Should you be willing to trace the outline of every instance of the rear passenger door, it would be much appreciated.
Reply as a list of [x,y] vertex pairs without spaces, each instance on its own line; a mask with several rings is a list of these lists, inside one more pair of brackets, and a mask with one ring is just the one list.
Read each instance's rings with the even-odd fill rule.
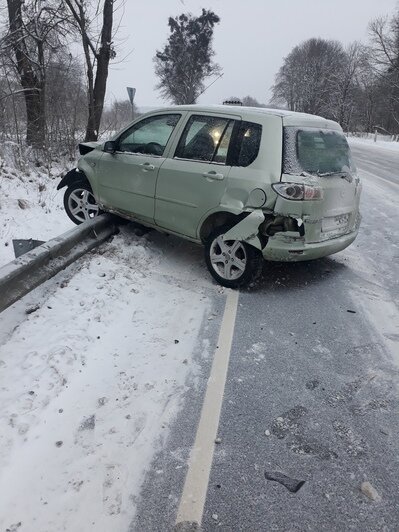
[[205,214],[218,206],[227,185],[227,177],[231,167],[228,163],[229,159],[229,151],[235,123],[240,119],[236,116],[200,114],[194,114],[189,116],[175,150],[173,157],[166,159],[160,170],[157,182],[155,201],[155,223],[161,227],[196,239],[198,225]]

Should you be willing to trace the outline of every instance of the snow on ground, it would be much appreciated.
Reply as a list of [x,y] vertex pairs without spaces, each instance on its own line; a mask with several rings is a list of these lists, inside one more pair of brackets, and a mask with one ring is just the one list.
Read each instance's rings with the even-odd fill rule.
[[[198,350],[206,354],[206,343],[200,343],[198,334],[204,319],[206,324],[210,306],[209,291],[211,285],[204,270],[203,281],[197,274],[199,251],[191,243],[180,243],[161,235],[137,237],[128,225],[111,241],[50,281],[0,315],[0,530],[50,532],[123,531],[129,528],[143,477],[154,455],[167,437],[169,425],[176,414],[188,384],[193,385],[198,369],[192,353]],[[177,268],[184,269],[187,282],[170,282],[175,272],[171,266],[177,254],[182,259]],[[153,244],[158,238],[170,252],[166,258],[162,245]]]
[[[154,454],[168,435],[168,426],[176,414],[188,383],[194,385],[197,369],[193,354],[198,348],[206,353],[206,339],[199,345],[198,333],[210,307],[209,292],[211,285],[202,260],[202,251],[192,244],[154,233],[139,238],[129,224],[115,238],[24,298],[0,316],[0,530],[53,532],[64,530],[71,532],[127,530],[132,519],[142,480]],[[57,181],[69,166],[54,163],[47,168],[21,162],[16,145],[9,143],[0,147],[0,266],[14,259],[12,238],[49,239],[73,227],[62,206],[63,191],[56,192]]]
[[[66,215],[62,205],[63,191],[56,191],[60,176],[64,174],[68,166],[67,162],[53,164],[47,168],[21,162],[18,157],[18,146],[11,142],[4,142],[0,148],[0,266],[7,263],[15,258],[11,239],[32,239],[45,241],[58,235],[75,226]],[[72,161],[68,167],[73,167]]]
[[367,146],[372,149],[384,151],[391,151],[399,153],[399,142],[383,140],[378,140],[375,143],[373,138],[348,137],[347,136],[348,143],[351,145]]

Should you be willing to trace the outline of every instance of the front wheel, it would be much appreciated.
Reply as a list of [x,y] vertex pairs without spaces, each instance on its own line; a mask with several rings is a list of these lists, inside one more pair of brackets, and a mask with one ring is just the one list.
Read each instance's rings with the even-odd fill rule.
[[212,232],[205,245],[205,258],[207,266],[211,274],[218,283],[226,287],[233,288],[237,288],[245,286],[256,280],[260,275],[262,271],[263,259],[261,252],[247,243],[236,240],[223,241],[223,236],[231,227],[224,226],[219,228]]
[[64,207],[66,212],[69,217],[76,225],[92,219],[101,214],[101,212],[92,192],[90,185],[84,181],[81,181],[70,184],[64,194]]

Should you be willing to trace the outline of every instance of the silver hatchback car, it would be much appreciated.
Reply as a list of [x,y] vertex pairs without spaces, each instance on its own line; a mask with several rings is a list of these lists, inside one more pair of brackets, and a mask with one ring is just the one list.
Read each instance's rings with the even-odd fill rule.
[[81,156],[77,168],[65,175],[57,188],[67,187],[64,200],[65,211],[76,224],[96,216],[99,212],[107,211],[156,229],[175,234],[205,246],[205,260],[211,274],[222,285],[234,288],[250,283],[259,275],[264,259],[272,261],[300,261],[319,258],[341,251],[353,242],[358,232],[360,222],[359,203],[361,187],[346,139],[339,124],[321,117],[294,112],[252,107],[187,105],[160,109],[142,116],[105,143],[80,143]]

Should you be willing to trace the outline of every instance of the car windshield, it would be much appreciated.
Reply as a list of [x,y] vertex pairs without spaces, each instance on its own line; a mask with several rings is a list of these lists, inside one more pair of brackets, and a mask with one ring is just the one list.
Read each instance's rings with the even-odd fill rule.
[[338,131],[310,128],[284,127],[284,150],[283,173],[290,174],[299,174],[306,173],[314,175],[325,176],[339,174],[350,174],[356,171],[348,144],[344,134]]

